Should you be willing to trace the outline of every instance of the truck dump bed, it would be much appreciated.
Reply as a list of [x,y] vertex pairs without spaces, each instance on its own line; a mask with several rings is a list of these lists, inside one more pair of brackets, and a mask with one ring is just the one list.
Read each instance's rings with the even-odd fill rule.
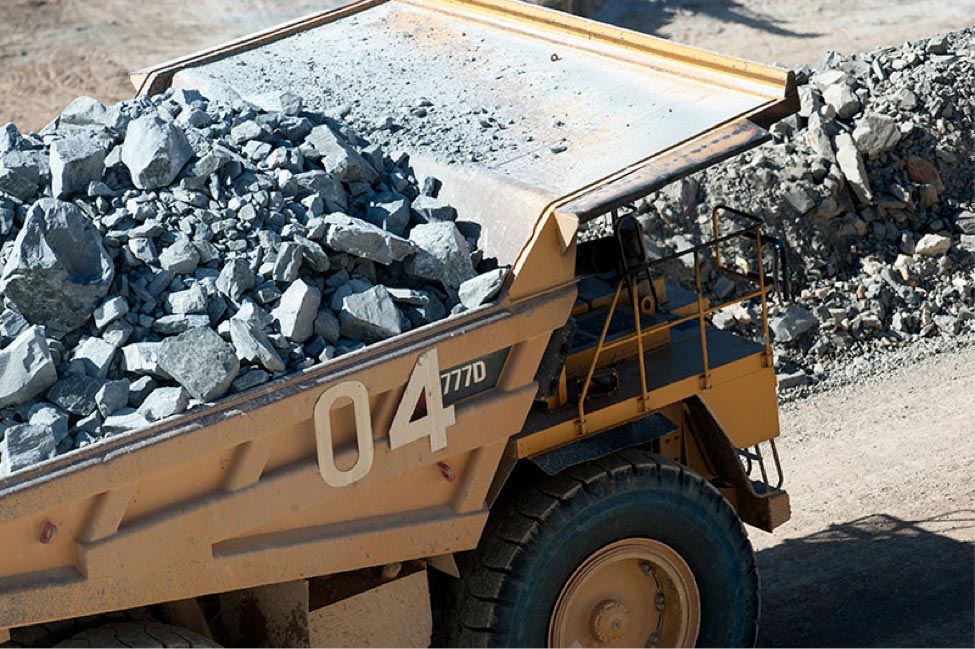
[[[795,96],[794,83],[784,70],[729,58],[518,2],[431,0],[367,0],[137,74],[143,92],[157,92],[168,86],[198,89],[211,97],[252,99],[270,91],[289,91],[300,95],[309,109],[347,117],[365,137],[409,151],[416,169],[444,177],[445,196],[467,220],[484,221],[485,249],[511,265],[528,240],[543,207],[645,164],[648,159],[746,118],[761,127],[788,113]],[[701,166],[755,145],[762,136],[757,130],[725,129],[719,134],[723,141],[698,152],[694,161]],[[389,116],[395,125],[393,131],[370,131]],[[517,218],[499,220],[498,210],[519,213]],[[423,118],[410,110],[425,107]]]
[[[153,427],[106,440],[11,475],[0,484],[0,629],[459,551],[475,547],[487,515],[486,497],[509,439],[521,431],[537,388],[534,377],[552,331],[565,323],[575,302],[575,232],[580,220],[590,219],[672,180],[767,139],[763,128],[795,104],[794,84],[787,72],[726,58],[517,2],[472,0],[365,0],[134,75],[141,92],[156,93],[172,86],[199,88],[216,98],[286,89],[303,96],[309,109],[335,112],[348,103],[360,123],[391,115],[399,130],[363,134],[405,148],[418,172],[434,173],[444,181],[443,197],[457,208],[463,220],[481,224],[483,249],[513,270],[497,303],[409,332]],[[446,448],[422,436],[393,445],[391,432],[413,384],[432,367],[440,378],[468,376],[468,386],[444,395]],[[366,392],[365,416],[345,386],[360,383]],[[425,98],[431,103],[425,119],[408,112]]]

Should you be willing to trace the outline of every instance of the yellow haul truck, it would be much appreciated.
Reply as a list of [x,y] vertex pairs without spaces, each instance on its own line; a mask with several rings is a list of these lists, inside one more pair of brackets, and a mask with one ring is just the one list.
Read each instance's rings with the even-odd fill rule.
[[[504,0],[364,0],[133,75],[141,94],[175,88],[246,87],[250,71],[266,84],[304,94],[294,76],[313,67],[337,94],[370,95],[362,80],[388,79],[406,106],[431,92],[520,110],[525,129],[547,134],[553,110],[570,111],[555,140],[541,137],[513,152],[447,166],[430,141],[409,151],[415,169],[443,179],[443,197],[482,229],[482,246],[510,271],[496,302],[403,334],[204,408],[22,470],[0,481],[0,632],[14,646],[63,642],[68,646],[371,645],[641,646],[748,645],[756,640],[760,583],[743,522],[770,531],[790,516],[772,443],[780,430],[765,307],[778,285],[773,244],[755,218],[718,205],[705,242],[676,254],[688,285],[667,285],[663,272],[675,259],[648,259],[633,204],[673,181],[764,142],[770,124],[797,109],[794,79],[788,72],[721,56],[522,3]],[[761,306],[761,343],[718,330],[709,323],[713,311],[746,298]],[[740,292],[726,304],[710,300],[703,263],[734,280]],[[606,236],[581,240],[580,229],[601,218]],[[403,78],[403,60],[425,71],[425,83]]]

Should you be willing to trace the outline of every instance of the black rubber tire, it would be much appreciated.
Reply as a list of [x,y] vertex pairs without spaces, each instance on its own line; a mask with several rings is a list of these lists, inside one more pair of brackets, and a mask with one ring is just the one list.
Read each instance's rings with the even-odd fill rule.
[[184,648],[201,647],[212,648],[222,646],[198,634],[175,626],[154,622],[139,622],[131,621],[114,623],[87,629],[56,645],[56,647],[108,647],[112,648],[133,647],[151,647]]
[[679,553],[693,571],[701,596],[701,623],[698,646],[754,646],[759,608],[759,580],[752,547],[736,512],[714,487],[684,468],[643,451],[632,449],[569,469],[556,477],[543,476],[520,485],[495,505],[477,550],[460,557],[461,580],[455,580],[447,610],[447,632],[452,646],[542,647],[547,643],[548,624],[554,604],[571,573],[593,552],[615,541],[636,536],[662,541]]

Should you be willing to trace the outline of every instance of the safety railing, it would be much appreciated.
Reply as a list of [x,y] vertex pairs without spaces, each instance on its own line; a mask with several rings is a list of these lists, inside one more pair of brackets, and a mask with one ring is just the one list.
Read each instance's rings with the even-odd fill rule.
[[[586,434],[586,403],[602,353],[608,348],[631,343],[634,337],[626,336],[607,345],[606,338],[612,321],[620,302],[624,287],[628,291],[633,313],[641,393],[641,410],[648,411],[650,393],[647,375],[644,338],[696,320],[699,329],[702,365],[702,390],[711,388],[711,367],[708,354],[707,319],[716,312],[753,299],[759,299],[761,304],[761,328],[765,350],[763,355],[766,363],[773,362],[768,320],[768,297],[773,292],[787,297],[789,293],[785,249],[781,241],[762,232],[764,221],[757,217],[720,204],[712,212],[713,235],[710,240],[660,259],[648,260],[643,251],[640,262],[627,265],[626,258],[633,258],[632,248],[635,242],[622,239],[623,224],[626,219],[634,219],[633,215],[620,216],[613,212],[613,228],[621,247],[625,267],[618,282],[589,367],[578,397],[578,415],[577,428],[580,434]],[[692,313],[666,320],[647,328],[643,327],[639,286],[642,275],[647,279],[653,293],[653,269],[687,256],[692,256],[697,309]],[[753,290],[715,305],[705,298],[702,279],[701,258],[711,250],[717,271],[754,286]],[[721,245],[743,239],[754,244],[756,262],[754,272],[736,270],[722,265]],[[721,235],[720,214],[728,214],[748,222],[746,226]],[[775,247],[772,274],[766,276],[764,255],[766,246]],[[642,229],[636,226],[639,247],[642,252]],[[658,312],[660,304],[654,304]]]

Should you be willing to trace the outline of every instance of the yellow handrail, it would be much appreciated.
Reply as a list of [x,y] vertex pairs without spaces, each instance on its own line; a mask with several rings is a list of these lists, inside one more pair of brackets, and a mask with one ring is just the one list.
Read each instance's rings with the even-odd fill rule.
[[[768,319],[768,288],[766,284],[763,255],[764,246],[760,227],[755,227],[758,289],[723,303],[706,307],[701,276],[700,246],[676,255],[694,254],[695,287],[697,294],[697,310],[693,313],[657,324],[644,330],[639,305],[639,286],[634,278],[623,276],[618,283],[612,300],[589,368],[578,399],[577,435],[583,436],[587,433],[585,404],[601,354],[606,350],[629,344],[634,338],[629,335],[606,344],[606,338],[610,325],[619,303],[624,284],[628,286],[634,318],[634,326],[638,352],[642,400],[642,408],[647,411],[650,391],[647,378],[644,342],[644,337],[676,327],[693,319],[699,322],[702,358],[702,389],[709,389],[711,377],[707,340],[706,319],[715,312],[755,298],[761,298],[761,313],[766,363],[771,362],[772,352]],[[715,240],[705,247],[713,248],[717,269],[745,281],[757,281],[745,274],[721,267],[721,256],[719,236],[718,209],[714,209],[712,216],[712,223]]]

